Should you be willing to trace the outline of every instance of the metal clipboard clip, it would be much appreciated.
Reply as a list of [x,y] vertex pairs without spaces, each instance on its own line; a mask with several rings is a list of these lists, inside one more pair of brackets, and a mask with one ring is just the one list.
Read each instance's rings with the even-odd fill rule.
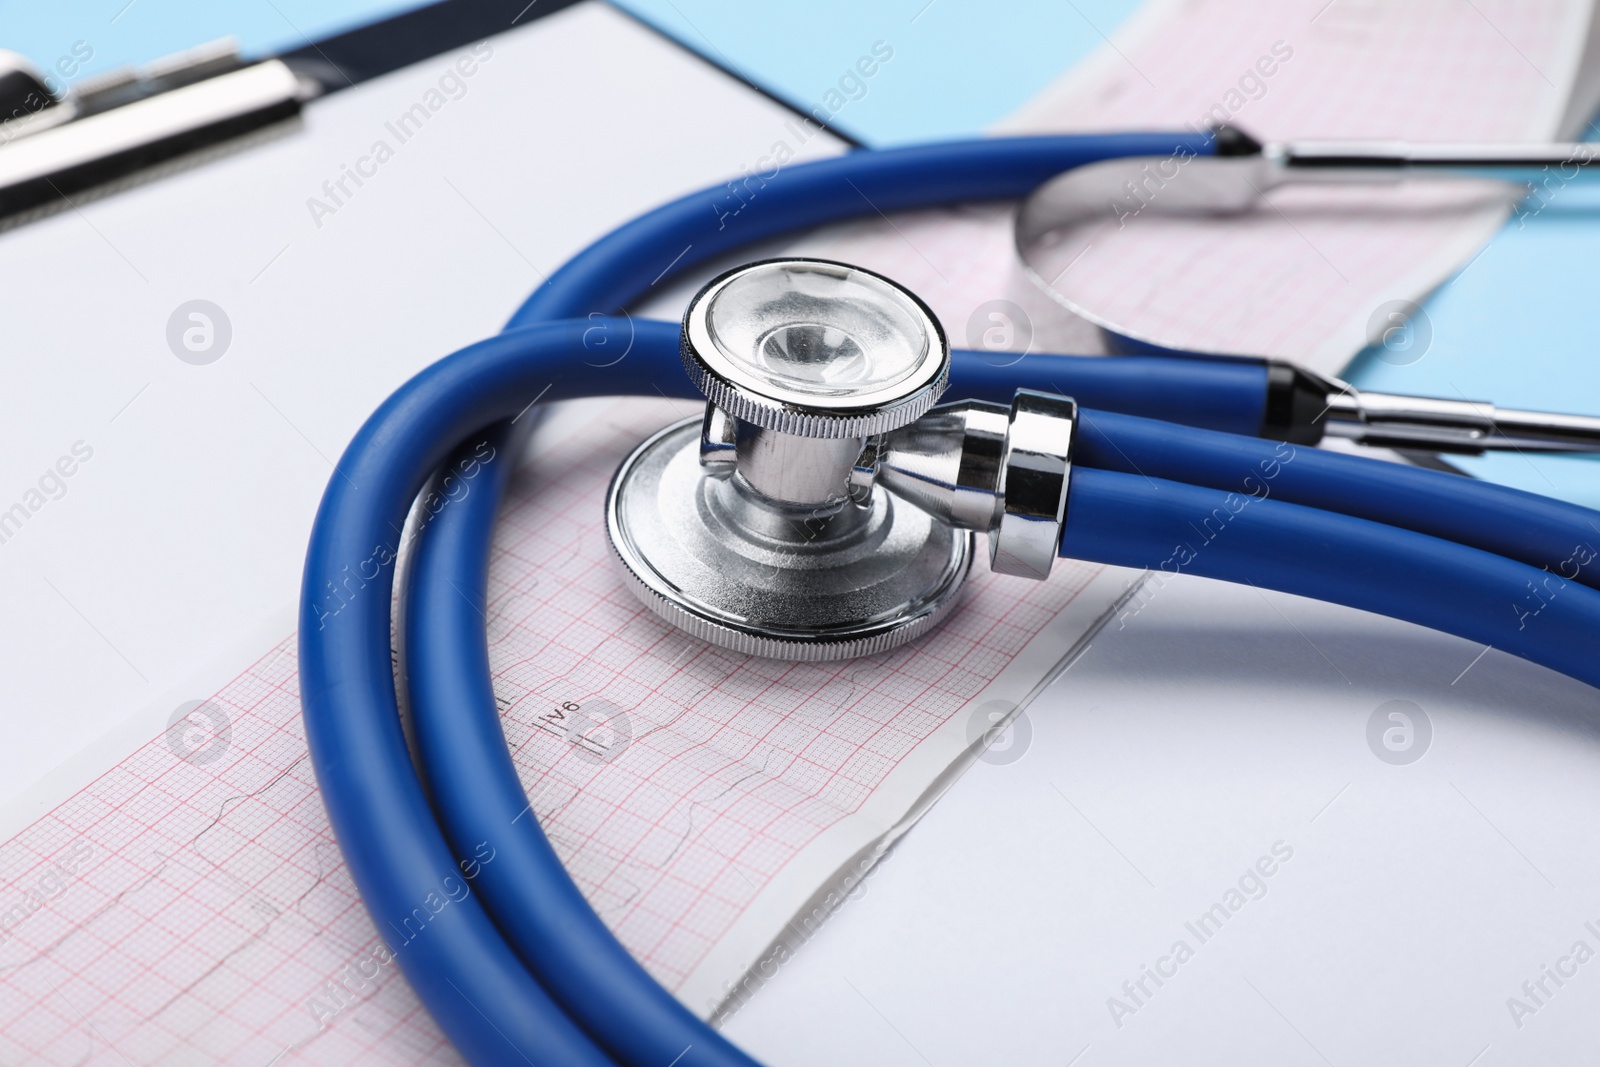
[[144,179],[155,166],[190,162],[242,137],[298,116],[304,103],[322,92],[318,82],[298,74],[280,59],[245,61],[230,38],[171,55],[139,68],[125,67],[89,78],[62,92],[53,92],[46,78],[21,56],[0,51],[0,229],[73,204],[75,195]]

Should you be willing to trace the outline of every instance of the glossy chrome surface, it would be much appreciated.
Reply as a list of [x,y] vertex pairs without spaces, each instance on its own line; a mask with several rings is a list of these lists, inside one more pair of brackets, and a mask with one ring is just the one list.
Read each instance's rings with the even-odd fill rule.
[[1600,451],[1600,418],[1505,409],[1488,402],[1417,397],[1362,391],[1345,386],[1330,395],[1323,425],[1324,435],[1374,446],[1465,453],[1501,450],[1580,453]]
[[[1376,141],[1329,142],[1299,141],[1260,145],[1235,130],[1219,131],[1219,156],[1178,153],[1169,156],[1111,160],[1072,169],[1041,185],[1018,209],[1013,237],[1025,271],[1041,289],[1075,313],[1114,333],[1128,333],[1122,324],[1107,321],[1073,299],[1063,279],[1093,235],[1147,216],[1232,215],[1255,209],[1269,190],[1295,183],[1348,184],[1454,177],[1531,183],[1600,177],[1600,144],[1428,144]],[[1505,450],[1579,452],[1600,451],[1600,417],[1497,409],[1474,401],[1364,393],[1330,379],[1322,433],[1375,446],[1458,452]]]
[[1280,183],[1295,181],[1338,182],[1399,180],[1409,178],[1459,177],[1536,183],[1555,170],[1563,180],[1600,173],[1587,169],[1600,159],[1600,143],[1429,143],[1386,141],[1296,141],[1263,146],[1261,154],[1270,164]]
[[990,535],[990,568],[999,573],[1042,580],[1047,577],[1058,554],[1064,526],[1076,419],[1076,405],[1070,398],[1019,389],[1013,402],[997,492],[997,522]]
[[1067,398],[1020,389],[1010,407],[976,402],[941,406],[918,422],[885,438],[878,480],[897,495],[959,527],[989,533],[991,567],[995,572],[1041,580],[1048,577],[1058,553],[1064,523],[1077,407]]
[[886,651],[929,631],[956,605],[972,560],[972,536],[914,507],[893,501],[881,487],[873,491],[870,507],[846,506],[824,514],[776,509],[752,496],[728,474],[706,474],[697,459],[700,419],[690,419],[664,430],[641,445],[619,468],[608,497],[606,528],[630,589],[660,618],[702,640],[744,654],[811,662],[843,659]]
[[297,113],[302,103],[320,90],[276,58],[250,64],[241,60],[230,41],[220,41],[168,57],[137,70],[125,68],[84,80],[64,97],[44,99],[0,119],[0,216],[16,214],[84,188],[116,181],[159,162],[214,145]]
[[1010,408],[976,402],[928,411],[948,378],[949,352],[943,333],[919,302],[887,280],[840,264],[788,260],[740,268],[707,285],[685,314],[683,362],[709,399],[705,416],[672,426],[642,443],[617,471],[607,498],[607,531],[630,588],[660,618],[702,639],[742,653],[797,660],[831,660],[885,651],[928,631],[955,605],[971,563],[973,531],[988,532],[993,570],[1044,579],[1059,549],[1076,407],[1064,398],[1020,391]]
[[1134,215],[1238,214],[1256,207],[1268,191],[1289,184],[1385,184],[1410,179],[1467,178],[1535,184],[1556,174],[1562,181],[1600,176],[1600,144],[1431,144],[1377,141],[1324,142],[1302,141],[1257,145],[1247,141],[1253,149],[1230,155],[1204,156],[1179,152],[1169,156],[1114,159],[1074,168],[1042,184],[1020,205],[1013,233],[1019,256],[1047,292],[1054,291],[1040,266],[1042,249],[1063,240],[1060,230],[1108,220],[1122,225]]
[[810,258],[761,261],[714,278],[692,301],[685,315],[682,352],[685,369],[697,388],[730,416],[766,429],[804,438],[865,438],[906,425],[930,409],[948,384],[948,346],[937,320],[915,296],[885,277],[848,265]]
[[898,496],[963,528],[988,532],[995,522],[1010,413],[1003,405],[974,402],[940,406],[914,424],[886,437],[878,476],[880,482]]

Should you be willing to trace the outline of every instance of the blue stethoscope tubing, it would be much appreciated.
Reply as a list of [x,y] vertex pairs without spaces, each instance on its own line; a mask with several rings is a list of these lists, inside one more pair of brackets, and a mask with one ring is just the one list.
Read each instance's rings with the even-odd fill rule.
[[[539,826],[508,751],[491,685],[485,620],[490,539],[526,405],[593,395],[692,396],[679,363],[677,325],[607,318],[666,276],[760,239],[838,219],[955,201],[1015,197],[1074,165],[1110,157],[1210,150],[1209,139],[1184,134],[993,139],[849,155],[783,169],[731,218],[711,208],[722,189],[693,194],[625,225],[570,260],[522,306],[504,332],[438,361],[398,389],[365,423],[341,458],[319,508],[307,556],[300,619],[300,674],[306,731],[322,794],[347,863],[380,935],[444,1033],[473,1064],[753,1065],[752,1061],[655,982],[592,911]],[[1159,569],[1190,544],[1181,572],[1240,581],[1391,615],[1503,649],[1600,687],[1600,595],[1591,565],[1571,569],[1575,549],[1600,536],[1600,512],[1448,475],[1090,408],[1083,411],[1062,554],[1098,562]],[[402,664],[422,776],[415,771],[398,712],[390,647],[394,557],[411,504],[438,469],[480,463],[470,489],[419,527],[408,566]],[[1036,371],[1056,357],[1030,357],[1006,368],[958,353],[949,396],[1007,401],[1016,387],[1052,388]],[[1251,433],[1248,396],[1210,378],[1232,413],[1218,421]],[[620,362],[594,356],[595,337],[632,343]]]

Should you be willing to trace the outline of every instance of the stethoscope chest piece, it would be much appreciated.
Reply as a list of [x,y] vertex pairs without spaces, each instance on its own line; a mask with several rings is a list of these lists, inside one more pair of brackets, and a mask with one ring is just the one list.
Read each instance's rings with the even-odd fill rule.
[[[1071,401],[1024,393],[1013,406],[970,404],[933,409],[948,381],[950,357],[943,331],[927,308],[900,286],[871,272],[832,262],[794,259],[751,264],[716,278],[697,295],[685,315],[681,352],[686,372],[708,399],[704,416],[669,426],[636,447],[618,469],[607,497],[607,531],[628,584],[650,611],[699,639],[742,653],[801,661],[835,660],[886,651],[928,632],[955,606],[971,564],[974,530],[989,531],[995,569],[1043,578],[1055,556],[1065,499],[1073,417]],[[1026,466],[1027,500],[1005,498],[1005,471]]]

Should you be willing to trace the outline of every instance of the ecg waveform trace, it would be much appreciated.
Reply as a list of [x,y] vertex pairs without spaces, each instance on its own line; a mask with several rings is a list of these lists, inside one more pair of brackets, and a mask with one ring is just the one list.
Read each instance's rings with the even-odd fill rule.
[[[756,897],[816,836],[857,810],[902,758],[967,704],[1099,570],[1065,562],[1046,583],[1019,583],[974,572],[964,603],[936,635],[896,653],[841,664],[799,665],[744,658],[697,644],[657,621],[627,592],[612,565],[603,530],[603,496],[610,474],[643,426],[681,412],[657,402],[617,406],[550,450],[515,480],[495,540],[487,622],[502,722],[534,810],[587,896],[629,949],[668,987],[677,989]],[[228,743],[195,750],[160,735],[0,848],[0,1064],[367,1064],[459,1062],[404,980],[365,911],[337,847],[316,787],[300,718],[295,640],[289,637],[210,699],[229,719]]]
[[[1311,0],[1150,0],[1146,7],[1091,60],[1068,71],[998,127],[1004,134],[1199,130],[1225,120],[1261,139],[1398,139],[1467,142],[1551,140],[1577,131],[1561,127],[1592,6],[1585,0],[1410,0],[1400,3]],[[1185,154],[1163,152],[1106,203],[1114,220],[1075,227],[1057,245],[1041,247],[1033,266],[1055,291],[1096,320],[1163,347],[1281,357],[1335,374],[1400,315],[1408,330],[1424,295],[1466,265],[1500,226],[1509,205],[1504,187],[1479,182],[1419,181],[1390,186],[1296,187],[1271,192],[1264,206],[1249,213],[1183,217],[1163,213],[1167,187],[1199,169]],[[1066,310],[1025,274],[1017,260],[1011,205],[967,204],[874,220],[812,237],[802,247],[883,271],[927,301],[959,345],[1010,351],[1104,352],[1108,342],[1090,322]]]

